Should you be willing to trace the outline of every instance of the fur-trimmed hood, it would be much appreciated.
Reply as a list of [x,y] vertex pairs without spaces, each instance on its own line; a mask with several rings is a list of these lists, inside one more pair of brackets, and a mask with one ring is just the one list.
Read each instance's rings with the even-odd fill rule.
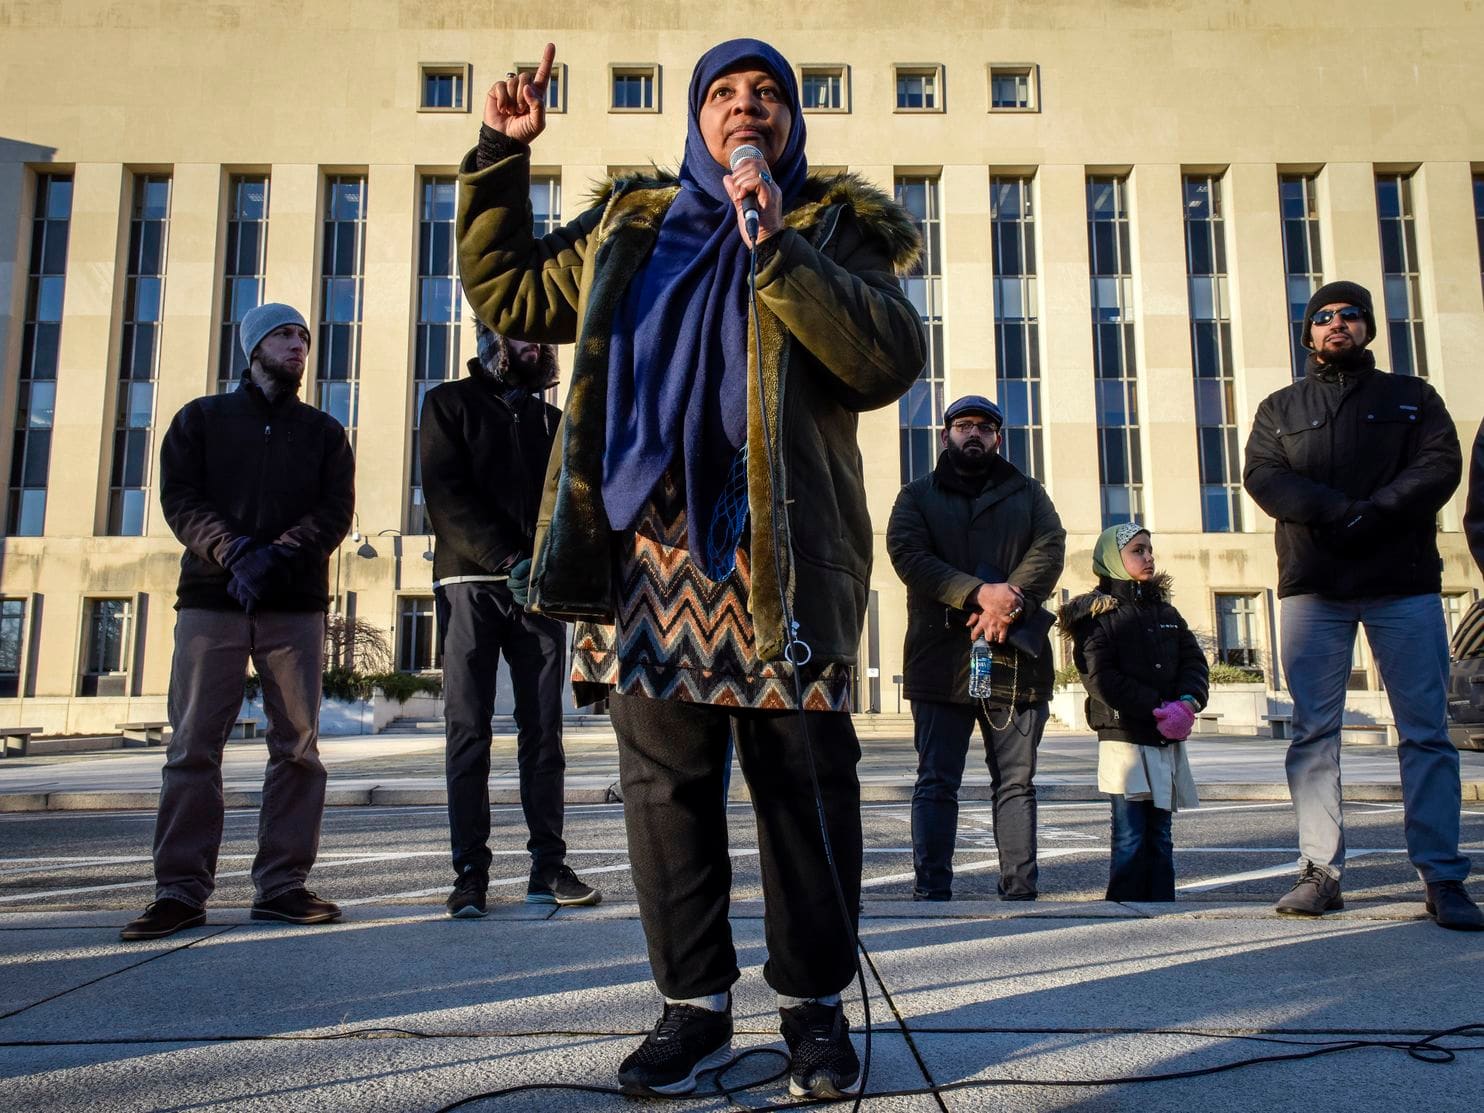
[[1071,632],[1076,625],[1086,620],[1108,613],[1122,605],[1126,597],[1131,601],[1144,592],[1152,593],[1154,600],[1168,603],[1172,592],[1172,580],[1168,573],[1158,573],[1148,586],[1131,581],[1105,581],[1091,591],[1072,598],[1058,609],[1058,623],[1063,630]]
[[[858,221],[887,244],[893,267],[899,273],[906,273],[916,262],[922,251],[920,234],[906,211],[887,194],[857,174],[846,172],[810,173],[793,207],[785,215],[785,225],[800,231],[811,228],[825,210],[834,205],[847,204]],[[656,191],[661,214],[681,185],[675,173],[652,166],[650,172],[626,177],[608,177],[595,182],[590,194],[590,204],[610,206],[619,198],[645,191]]]

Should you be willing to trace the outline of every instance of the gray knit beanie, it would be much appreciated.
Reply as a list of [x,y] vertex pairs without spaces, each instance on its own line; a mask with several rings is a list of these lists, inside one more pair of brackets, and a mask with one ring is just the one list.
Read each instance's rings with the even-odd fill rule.
[[266,303],[251,310],[245,314],[239,328],[240,342],[245,356],[251,362],[255,350],[263,338],[275,329],[285,325],[294,324],[309,332],[308,326],[301,314],[291,306],[280,303]]

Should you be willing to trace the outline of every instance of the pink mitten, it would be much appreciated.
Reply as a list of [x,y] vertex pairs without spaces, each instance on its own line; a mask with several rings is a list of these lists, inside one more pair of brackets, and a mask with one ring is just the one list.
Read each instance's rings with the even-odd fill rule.
[[1195,714],[1184,700],[1174,700],[1166,703],[1155,709],[1153,713],[1158,725],[1158,729],[1162,736],[1172,741],[1182,741],[1188,738],[1194,725]]

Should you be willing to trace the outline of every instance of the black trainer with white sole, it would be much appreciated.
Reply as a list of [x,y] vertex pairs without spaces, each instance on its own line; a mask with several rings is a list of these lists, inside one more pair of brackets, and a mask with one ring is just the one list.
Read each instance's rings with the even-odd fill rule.
[[487,913],[487,876],[472,869],[459,878],[453,890],[446,901],[447,914],[452,918],[483,918]]
[[779,1010],[782,1021],[781,1030],[790,1053],[789,1091],[792,1096],[831,1099],[853,1096],[860,1074],[860,1064],[849,1035],[850,1027],[842,1005],[838,1003],[831,1005],[810,1002]]
[[539,874],[534,868],[529,878],[526,903],[545,904],[555,904],[559,906],[576,906],[597,905],[603,896],[599,890],[582,882],[568,865],[564,864],[551,871]]
[[618,1072],[619,1085],[626,1094],[671,1096],[688,1094],[695,1090],[701,1074],[724,1067],[733,1060],[732,1046],[733,1025],[730,1010],[716,1011],[683,1004],[667,1004],[659,1020],[640,1046],[623,1060]]

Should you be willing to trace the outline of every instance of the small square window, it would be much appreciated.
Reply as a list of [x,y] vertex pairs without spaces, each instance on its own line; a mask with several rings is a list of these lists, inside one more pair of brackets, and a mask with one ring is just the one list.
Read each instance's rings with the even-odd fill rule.
[[800,94],[802,109],[807,112],[831,112],[842,113],[850,111],[849,66],[841,65],[805,65],[800,67]]
[[1008,64],[990,64],[988,68],[989,94],[989,111],[994,112],[1039,112],[1039,79],[1038,66],[1031,64]]
[[465,112],[469,111],[472,68],[469,63],[424,63],[419,66],[419,84],[420,88],[419,111],[434,112]]
[[896,97],[896,110],[900,112],[944,112],[943,69],[942,65],[895,65],[894,70]]
[[660,112],[660,69],[658,65],[610,65],[610,112]]
[[[553,63],[547,87],[546,108],[549,113],[561,113],[566,112],[567,67],[565,63]],[[515,72],[534,76],[538,68],[538,63],[516,63]]]

